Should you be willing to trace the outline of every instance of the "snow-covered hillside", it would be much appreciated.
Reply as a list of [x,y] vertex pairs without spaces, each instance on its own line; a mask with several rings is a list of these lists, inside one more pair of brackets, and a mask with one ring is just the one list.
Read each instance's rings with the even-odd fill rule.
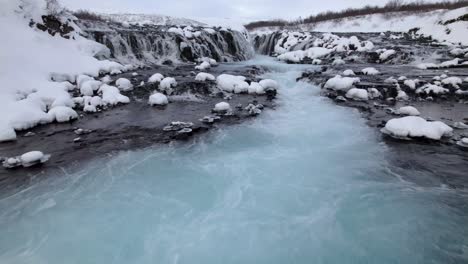
[[201,22],[196,21],[191,19],[181,18],[169,16],[153,14],[135,14],[127,13],[111,14],[107,14],[101,13],[100,16],[106,19],[124,24],[144,26],[145,25],[163,25],[170,26],[174,25],[185,26],[206,26],[206,24]]
[[[397,32],[407,32],[412,29],[419,28],[418,33],[428,36],[440,41],[446,41],[468,45],[468,21],[465,20],[468,13],[468,7],[449,11],[445,10],[440,10],[424,13],[399,13],[379,14],[356,17],[345,19],[333,20],[314,24],[302,25],[294,28],[294,30],[325,32],[384,32],[388,31]],[[268,33],[279,30],[277,28],[259,28],[252,32],[258,34]],[[465,16],[464,20],[461,18]]]

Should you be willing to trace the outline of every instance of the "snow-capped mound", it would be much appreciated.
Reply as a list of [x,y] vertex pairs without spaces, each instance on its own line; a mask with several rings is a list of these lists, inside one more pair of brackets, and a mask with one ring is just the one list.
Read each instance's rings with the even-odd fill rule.
[[443,137],[447,136],[451,136],[453,129],[444,123],[440,121],[436,121],[432,122],[426,120],[420,117],[414,116],[409,116],[405,117],[399,118],[389,120],[381,131],[384,133],[396,138],[405,139],[415,138],[422,137],[435,140],[439,140]]
[[201,72],[197,74],[195,78],[196,81],[202,81],[200,82],[210,81],[214,81],[216,80],[215,76],[212,76],[214,75],[207,73]]
[[367,90],[364,89],[352,88],[346,93],[346,97],[350,99],[361,101],[366,101],[370,98],[369,97]]
[[166,105],[170,102],[168,102],[168,99],[165,94],[159,93],[153,93],[149,98],[149,103],[151,106],[158,105]]
[[372,67],[369,67],[362,70],[362,72],[366,75],[376,75],[380,73],[378,70]]
[[414,116],[419,116],[420,114],[420,113],[415,107],[409,106],[405,106],[400,108],[397,110],[397,113],[401,115]]
[[249,84],[244,80],[247,79],[243,76],[237,76],[226,74],[220,74],[216,79],[218,89],[228,92],[240,93],[244,92],[248,92]]
[[329,89],[346,91],[353,87],[354,84],[360,82],[360,78],[347,77],[343,77],[339,75],[336,75],[336,76],[330,79],[325,83],[324,88]]
[[33,166],[37,164],[45,163],[48,159],[49,161],[50,155],[45,154],[40,151],[31,151],[26,153],[25,153],[20,156],[7,158],[3,163],[3,167],[8,168],[13,168],[22,166],[25,167],[29,167]]
[[157,73],[153,74],[148,80],[148,83],[152,83],[161,82],[164,78],[164,76],[163,75],[159,73]]
[[216,104],[213,110],[215,112],[226,112],[230,110],[231,110],[231,108],[229,104],[230,103],[225,102],[221,102]]
[[128,91],[133,89],[133,86],[129,79],[123,78],[119,78],[116,82],[116,86],[122,91]]

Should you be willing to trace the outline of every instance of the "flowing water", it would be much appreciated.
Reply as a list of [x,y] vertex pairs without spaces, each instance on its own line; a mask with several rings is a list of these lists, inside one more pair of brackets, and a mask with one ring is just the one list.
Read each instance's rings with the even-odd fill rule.
[[423,186],[403,180],[402,170],[394,168],[386,160],[389,151],[376,132],[365,125],[365,121],[352,109],[338,107],[319,95],[319,87],[294,81],[305,66],[286,65],[261,57],[245,63],[265,65],[273,70],[265,76],[277,80],[281,85],[277,110],[267,111],[251,122],[215,131],[194,142],[121,153],[89,162],[81,171],[48,178],[0,200],[0,263],[69,264],[102,263],[384,263],[463,263],[468,261],[468,218],[466,193],[439,185]]

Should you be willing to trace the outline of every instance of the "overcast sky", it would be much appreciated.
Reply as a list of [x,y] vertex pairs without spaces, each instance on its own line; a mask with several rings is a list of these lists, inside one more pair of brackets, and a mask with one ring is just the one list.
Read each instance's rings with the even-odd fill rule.
[[292,18],[303,17],[320,12],[330,10],[339,10],[350,7],[359,7],[367,4],[380,5],[384,4],[389,0],[284,0],[111,0],[61,0],[62,4],[71,9],[87,9],[101,12],[124,13],[135,13],[158,14],[189,18],[205,17],[220,18],[234,18],[244,20],[250,20],[270,18],[284,18],[288,19]]

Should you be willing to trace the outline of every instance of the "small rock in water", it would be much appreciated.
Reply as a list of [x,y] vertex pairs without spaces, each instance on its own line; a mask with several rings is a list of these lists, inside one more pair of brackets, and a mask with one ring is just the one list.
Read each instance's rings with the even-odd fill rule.
[[463,122],[455,122],[452,127],[459,129],[468,129],[468,125]]
[[192,128],[194,124],[190,122],[185,122],[175,121],[173,122],[172,122],[168,125],[163,128],[163,131],[169,132],[170,131],[179,131],[185,128]]
[[468,138],[462,138],[461,140],[457,142],[457,145],[464,148],[468,148]]
[[199,119],[201,122],[211,124],[220,119],[220,117],[215,115],[211,115],[213,116],[206,116],[201,119]]
[[249,104],[245,109],[247,112],[248,110],[249,115],[253,116],[258,115],[262,113],[262,111],[258,106],[253,104]]
[[23,167],[29,167],[46,162],[50,157],[50,155],[46,155],[39,151],[31,151],[26,153],[25,153],[20,156],[15,157],[7,158],[3,161],[3,166],[6,168],[13,168],[22,166]]
[[37,135],[33,132],[26,132],[28,133],[24,134],[24,137],[31,137],[35,135]]
[[74,133],[77,135],[87,134],[92,133],[92,130],[88,129],[85,129],[79,128],[75,130],[74,129]]
[[226,113],[231,110],[231,108],[229,104],[230,103],[225,102],[221,102],[216,104],[213,110],[213,112],[222,113]]
[[335,101],[340,102],[346,102],[347,100],[345,97],[341,96],[337,96],[335,99]]
[[193,130],[190,128],[184,128],[182,129],[178,131],[177,130],[177,134],[187,134],[192,132]]
[[74,142],[77,143],[75,142],[80,142],[81,140],[81,138],[79,137],[76,138],[72,141]]

